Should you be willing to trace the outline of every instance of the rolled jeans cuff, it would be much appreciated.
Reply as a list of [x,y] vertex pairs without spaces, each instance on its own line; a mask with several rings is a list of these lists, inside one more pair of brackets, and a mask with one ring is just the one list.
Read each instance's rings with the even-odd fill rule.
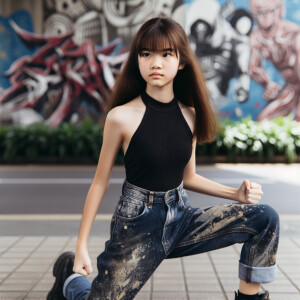
[[69,283],[73,280],[78,277],[79,277],[83,276],[77,273],[74,273],[68,277],[65,281],[63,287],[63,294],[65,298],[67,298],[66,294],[66,290]]
[[251,267],[239,262],[239,278],[247,282],[260,283],[268,283],[273,281],[276,279],[277,271],[277,266],[276,262],[273,266],[265,267]]

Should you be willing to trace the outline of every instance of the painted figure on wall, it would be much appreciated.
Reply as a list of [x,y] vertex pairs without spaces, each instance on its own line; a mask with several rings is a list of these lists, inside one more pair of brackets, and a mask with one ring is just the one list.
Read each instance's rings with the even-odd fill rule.
[[[249,69],[249,73],[253,79],[264,87],[263,99],[269,103],[263,108],[258,116],[257,120],[268,119],[272,119],[279,116],[286,116],[292,112],[295,120],[300,121],[300,64],[300,27],[296,24],[287,20],[282,20],[283,0],[250,0],[250,8],[258,27],[251,32],[250,39],[251,55]],[[283,88],[278,83],[273,81],[264,69],[262,65],[263,60],[269,60],[281,74],[285,81]]]
[[171,16],[176,7],[183,3],[185,0],[139,0],[129,1],[117,0],[113,1],[109,0],[83,0],[74,2],[73,0],[45,0],[46,14],[46,19],[44,25],[44,34],[50,35],[66,33],[75,28],[74,40],[78,43],[80,43],[87,38],[93,39],[96,44],[105,44],[117,37],[121,37],[125,47],[130,44],[132,38],[144,21],[156,16]]
[[[250,78],[248,72],[249,58],[250,54],[249,49],[249,40],[248,35],[252,26],[250,15],[245,10],[243,15],[240,10],[238,14],[234,6],[225,6],[221,8],[220,4],[215,0],[208,1],[204,0],[195,0],[187,7],[186,30],[192,48],[198,58],[206,79],[208,87],[219,108],[223,107],[229,102],[228,93],[229,83],[231,79],[235,77],[236,81],[234,91],[234,100],[242,103],[248,100],[249,92]],[[234,12],[235,14],[234,20],[230,24],[226,18]]]

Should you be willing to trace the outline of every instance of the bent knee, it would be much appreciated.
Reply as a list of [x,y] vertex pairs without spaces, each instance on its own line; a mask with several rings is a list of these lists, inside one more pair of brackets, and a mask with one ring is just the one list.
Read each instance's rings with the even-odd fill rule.
[[261,204],[260,203],[259,208],[261,212],[260,218],[266,222],[267,226],[273,225],[271,226],[273,227],[279,227],[279,215],[277,211],[274,208],[267,204]]

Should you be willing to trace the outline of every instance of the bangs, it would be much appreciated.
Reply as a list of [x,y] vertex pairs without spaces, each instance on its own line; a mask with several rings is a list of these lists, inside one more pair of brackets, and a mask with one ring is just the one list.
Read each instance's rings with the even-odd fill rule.
[[170,29],[168,33],[166,29],[166,28],[158,26],[149,29],[148,31],[144,32],[136,46],[136,51],[140,56],[143,50],[147,50],[155,52],[162,51],[166,49],[168,49],[168,51],[174,51],[177,57],[178,49],[179,49],[178,45],[178,42],[176,38],[176,36]]

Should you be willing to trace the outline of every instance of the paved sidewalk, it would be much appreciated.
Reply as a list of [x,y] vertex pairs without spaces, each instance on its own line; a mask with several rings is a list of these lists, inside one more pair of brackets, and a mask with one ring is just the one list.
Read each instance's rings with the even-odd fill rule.
[[[64,251],[70,250],[74,251],[79,227],[79,221],[77,217],[66,221],[66,216],[57,220],[45,219],[44,215],[36,215],[40,218],[36,221],[31,215],[25,219],[23,214],[18,219],[9,215],[7,219],[2,215],[0,222],[0,300],[29,299],[35,299],[44,300],[54,281],[52,274],[52,266],[58,255]],[[165,260],[158,268],[142,289],[135,299],[140,300],[213,300],[234,299],[234,292],[238,287],[237,273],[239,256],[241,244],[236,245],[208,253],[177,259]],[[300,215],[281,215],[281,228],[278,258],[278,279],[272,283],[263,285],[262,289],[270,290],[272,300],[300,300]],[[255,164],[217,164],[213,167],[207,166],[197,169],[202,174],[205,169],[216,168],[224,170],[235,170],[245,174],[245,178],[250,174],[281,183],[287,183],[291,186],[300,187],[300,164],[287,165]],[[93,265],[93,273],[88,277],[91,281],[96,274],[96,257],[104,248],[104,243],[108,239],[109,225],[107,218],[102,218],[101,221],[94,222],[92,233],[89,242],[89,252]],[[22,171],[42,168],[37,166],[2,166],[0,170],[20,169]],[[281,201],[286,204],[286,195]],[[54,169],[61,169],[61,167],[50,167]],[[86,169],[90,170],[90,167],[81,167]],[[23,190],[18,196],[22,196]]]
[[[236,245],[208,253],[177,259],[166,260],[161,264],[136,297],[137,300],[187,300],[234,299],[232,292],[238,288],[237,272],[239,255],[241,244]],[[0,299],[45,299],[47,292],[51,287],[54,281],[51,273],[53,263],[58,255],[62,252],[68,250],[74,251],[77,237],[61,236],[2,236],[0,240]],[[278,278],[274,283],[262,285],[262,289],[268,289],[271,293],[271,300],[300,300],[300,237],[291,237],[287,235],[280,238],[278,259]],[[88,277],[91,281],[96,273],[96,257],[103,249],[107,236],[99,237],[91,236],[89,242],[89,251],[93,265],[93,273]]]

